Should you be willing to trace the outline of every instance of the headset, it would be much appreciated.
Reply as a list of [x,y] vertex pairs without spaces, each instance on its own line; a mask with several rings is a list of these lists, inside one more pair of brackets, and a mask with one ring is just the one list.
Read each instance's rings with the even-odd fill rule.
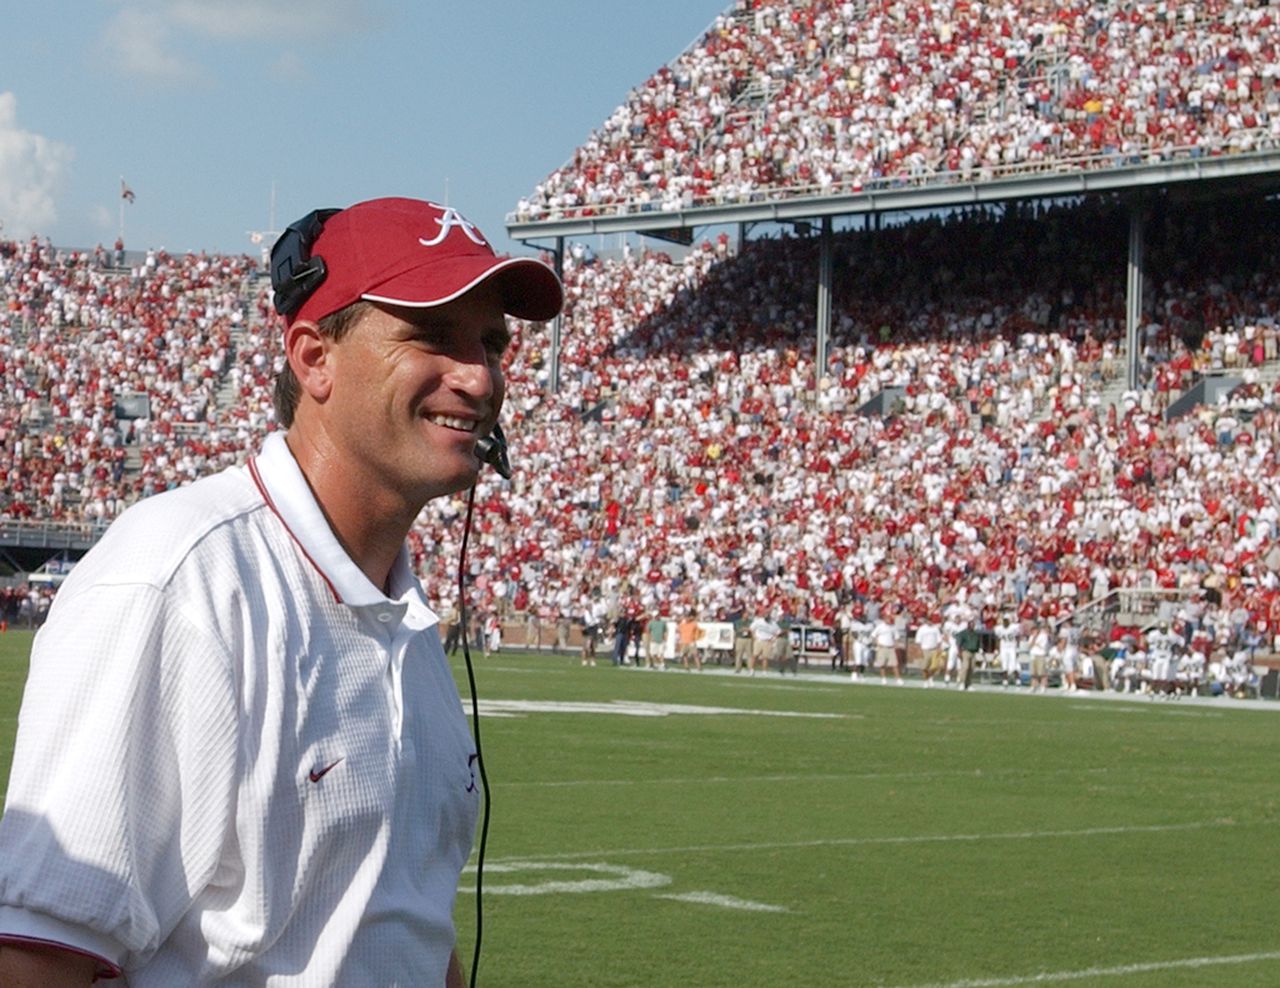
[[328,271],[323,257],[311,255],[311,248],[321,231],[325,222],[341,210],[330,208],[314,210],[288,226],[272,247],[270,258],[270,274],[274,297],[274,307],[279,314],[289,316],[296,312],[327,277]]
[[[327,277],[328,269],[322,256],[312,255],[311,250],[326,221],[341,210],[335,209],[316,209],[289,225],[271,248],[270,273],[275,311],[284,316],[295,314]],[[481,950],[483,917],[482,902],[483,869],[490,821],[491,795],[482,751],[477,691],[469,649],[466,598],[466,558],[476,487],[473,483],[469,494],[458,568],[459,619],[461,623],[461,639],[471,699],[472,727],[483,797],[481,832],[477,855],[476,890],[476,927],[473,959],[470,970],[470,987],[475,988]],[[475,453],[480,462],[488,465],[507,481],[511,479],[512,471],[505,434],[496,422],[491,433],[476,442]]]
[[506,480],[510,480],[512,476],[512,468],[509,460],[508,449],[505,436],[500,425],[496,422],[490,435],[479,440],[476,445],[475,451],[478,458],[489,465]]

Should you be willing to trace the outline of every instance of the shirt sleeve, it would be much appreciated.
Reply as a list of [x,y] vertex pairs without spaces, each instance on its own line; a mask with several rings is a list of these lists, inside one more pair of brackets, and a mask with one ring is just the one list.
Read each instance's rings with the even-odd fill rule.
[[87,586],[58,601],[35,642],[21,710],[5,812],[0,821],[0,938],[43,940],[76,949],[125,969],[146,962],[214,873],[234,805],[237,740],[235,673],[215,635],[170,601],[161,587],[140,583]]

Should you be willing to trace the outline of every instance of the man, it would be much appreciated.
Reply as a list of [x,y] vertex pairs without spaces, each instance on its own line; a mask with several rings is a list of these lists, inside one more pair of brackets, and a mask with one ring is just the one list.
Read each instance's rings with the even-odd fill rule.
[[781,628],[765,614],[757,614],[752,620],[749,626],[753,641],[749,674],[754,676],[758,666],[761,672],[767,673],[769,659],[774,649],[775,641],[781,633]]
[[915,630],[914,639],[921,652],[923,684],[925,688],[931,687],[935,676],[942,670],[944,660],[942,652],[943,634],[937,616],[932,614],[927,616]]
[[947,655],[944,676],[944,683],[950,684],[954,675],[957,684],[961,683],[961,654],[959,646],[959,635],[970,623],[970,611],[962,602],[955,602],[947,606],[944,613],[943,634],[946,645]]
[[[66,581],[33,650],[0,840],[0,985],[60,988],[124,976],[131,988],[338,985],[462,986],[451,918],[460,872],[469,855],[478,806],[475,751],[431,610],[410,567],[404,539],[426,501],[471,487],[481,466],[476,442],[493,431],[505,395],[501,361],[510,337],[504,313],[542,321],[559,311],[563,291],[551,270],[531,259],[502,259],[456,210],[410,199],[381,199],[325,216],[308,252],[328,273],[284,303],[286,365],[275,391],[280,426],[248,464],[141,502],[125,513]],[[281,279],[278,304],[293,283]]]
[[667,623],[660,613],[655,613],[649,620],[647,624],[646,649],[646,666],[651,669],[655,668],[660,670],[665,668],[664,652],[667,635]]
[[442,622],[447,629],[443,648],[450,656],[455,654],[460,643],[461,637],[461,613],[456,603],[450,602],[442,618]]
[[1045,693],[1047,690],[1050,652],[1051,648],[1051,635],[1045,620],[1036,619],[1028,645],[1029,673],[1032,692]]
[[599,634],[607,619],[607,604],[595,591],[585,604],[581,621],[583,630],[581,654],[581,665],[594,667],[596,663],[596,654]]
[[687,606],[683,612],[677,626],[678,640],[680,652],[679,656],[682,668],[689,670],[691,661],[698,672],[702,671],[702,658],[699,643],[701,635],[701,629],[691,606]]
[[1080,648],[1081,632],[1072,619],[1068,619],[1062,627],[1059,637],[1059,648],[1063,679],[1066,689],[1071,692],[1077,692],[1079,688],[1079,670],[1081,662]]
[[747,618],[744,611],[739,610],[732,618],[732,622],[734,629],[734,674],[740,673],[744,667],[750,668],[751,662],[751,650],[752,640],[750,628],[750,622]]
[[612,656],[612,665],[621,666],[627,664],[627,648],[632,636],[632,617],[626,606],[619,606],[613,617],[614,637]]
[[875,665],[879,672],[881,684],[887,684],[887,673],[891,665],[895,670],[895,680],[899,686],[903,683],[897,664],[897,653],[898,631],[890,608],[886,608],[873,626],[872,635],[875,651]]
[[860,605],[851,609],[850,620],[848,627],[851,643],[853,668],[850,674],[851,681],[860,681],[872,662],[873,653],[872,638],[873,625],[866,621]]
[[789,611],[783,610],[776,615],[775,621],[780,631],[774,642],[774,656],[780,674],[784,675],[789,669],[794,676],[798,676],[798,659],[791,638],[791,631],[794,623]]
[[1161,621],[1157,629],[1147,633],[1147,643],[1151,674],[1150,678],[1151,690],[1160,694],[1173,693],[1176,667],[1175,647],[1181,642],[1179,636],[1171,632],[1167,622]]
[[959,657],[958,661],[957,682],[962,690],[966,691],[971,688],[971,684],[975,658],[982,646],[982,636],[967,619],[956,633],[956,643]]
[[1009,615],[1005,614],[993,632],[998,644],[998,651],[1003,687],[1018,686],[1021,682],[1020,654],[1022,630],[1020,622],[1012,622]]

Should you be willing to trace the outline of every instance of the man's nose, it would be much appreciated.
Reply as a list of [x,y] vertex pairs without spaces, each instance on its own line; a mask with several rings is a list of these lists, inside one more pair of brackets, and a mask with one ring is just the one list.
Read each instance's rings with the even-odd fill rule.
[[497,380],[500,373],[490,362],[486,353],[481,348],[474,354],[461,354],[454,358],[453,365],[447,375],[447,379],[452,387],[471,395],[487,397],[497,389]]

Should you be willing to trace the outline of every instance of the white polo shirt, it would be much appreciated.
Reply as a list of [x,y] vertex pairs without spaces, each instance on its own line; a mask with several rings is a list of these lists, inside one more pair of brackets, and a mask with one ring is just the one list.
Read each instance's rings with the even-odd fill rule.
[[126,973],[131,988],[385,986],[441,986],[454,943],[452,913],[459,874],[469,856],[478,807],[474,746],[430,609],[402,551],[392,572],[390,598],[372,585],[338,544],[280,434],[273,434],[254,463],[143,501],[122,515],[63,585],[33,651],[0,839],[0,938],[55,942],[98,957]]

